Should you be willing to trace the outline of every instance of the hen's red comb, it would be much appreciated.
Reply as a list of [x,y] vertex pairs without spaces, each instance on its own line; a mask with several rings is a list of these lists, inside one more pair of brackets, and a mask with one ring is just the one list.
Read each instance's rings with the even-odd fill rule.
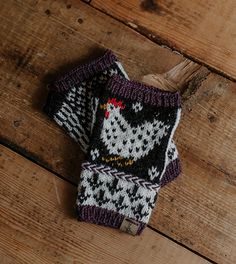
[[121,107],[119,108],[123,109],[125,108],[125,104],[124,106],[122,101],[117,101],[116,98],[112,98],[108,100],[108,105],[109,103],[114,105],[116,107]]

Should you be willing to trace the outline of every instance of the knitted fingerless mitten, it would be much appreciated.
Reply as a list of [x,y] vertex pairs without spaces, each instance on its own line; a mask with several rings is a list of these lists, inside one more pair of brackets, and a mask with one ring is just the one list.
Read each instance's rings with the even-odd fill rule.
[[87,152],[87,150],[94,120],[95,112],[99,96],[101,89],[112,75],[119,74],[126,77],[127,76],[121,64],[116,57],[111,51],[107,50],[103,56],[87,64],[79,66],[66,74],[59,79],[49,85],[50,90],[44,110],[59,126],[63,127],[70,136],[77,142],[78,142],[84,152]]
[[[45,112],[60,126],[77,142],[78,142],[86,154],[88,148],[90,135],[92,131],[92,127],[95,120],[95,114],[99,100],[100,91],[112,75],[117,74],[123,76],[128,79],[128,76],[120,63],[114,54],[108,49],[103,56],[89,63],[76,68],[66,74],[54,82],[50,86],[50,90],[46,104],[44,108]],[[173,141],[172,142],[168,149],[168,159],[165,173],[160,183],[163,186],[177,177],[181,173],[181,168],[177,149]],[[139,110],[138,105],[135,110],[135,112]]]
[[[119,76],[113,76],[109,81],[100,100],[93,132],[91,139],[87,162],[82,165],[82,169],[81,177],[78,189],[77,206],[79,219],[85,221],[121,229],[125,230],[134,234],[140,234],[148,222],[157,197],[157,193],[160,187],[160,180],[162,179],[168,159],[167,154],[171,143],[171,139],[179,121],[180,115],[180,94],[160,91],[156,88],[132,81],[126,80]],[[132,227],[136,230],[131,231]]]

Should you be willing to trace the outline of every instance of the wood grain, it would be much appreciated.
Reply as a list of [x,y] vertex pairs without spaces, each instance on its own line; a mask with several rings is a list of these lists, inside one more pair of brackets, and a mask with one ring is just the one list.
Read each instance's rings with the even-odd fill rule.
[[204,80],[198,90],[194,85],[190,84],[189,87],[183,95],[184,104],[183,105],[183,115],[176,135],[177,141],[180,147],[189,151],[189,155],[195,156],[209,166],[214,167],[225,174],[225,177],[228,178],[232,185],[236,185],[236,158],[234,154],[236,147],[236,143],[234,139],[236,135],[236,127],[235,123],[236,119],[236,84],[214,74],[210,74],[205,81]]
[[127,1],[123,0],[92,0],[91,5],[122,21],[143,34],[157,42],[162,43],[190,56],[196,60],[200,61],[225,74],[236,80],[236,68],[235,64],[236,56],[236,36],[235,32],[236,22],[236,2],[233,0],[228,0],[223,2],[220,0],[210,0],[206,1],[196,0],[192,1],[184,0],[133,0]]
[[161,189],[157,206],[151,218],[150,225],[170,236],[182,243],[204,254],[217,263],[235,263],[236,259],[235,246],[236,248],[236,234],[235,230],[236,216],[236,206],[235,201],[236,193],[236,189],[229,178],[223,173],[213,167],[201,162],[197,156],[193,155],[189,158],[189,153],[181,148],[181,157],[183,161],[183,173],[177,180],[169,185],[165,188]]
[[143,263],[163,263],[198,264],[209,263],[209,262],[155,232],[148,228],[146,229],[141,237],[133,237],[127,234],[108,228],[98,226],[77,221],[74,217],[72,212],[75,200],[76,188],[36,165],[6,148],[1,146],[0,149],[0,219],[0,259],[2,264],[11,263],[81,263],[85,264],[98,263],[112,263],[116,264],[121,263],[134,264]]
[[[196,75],[200,73],[202,67],[198,64],[191,61],[187,59],[185,59],[185,60],[181,62],[174,67],[168,71],[164,73],[156,73],[144,75],[142,78],[142,82],[146,83],[147,84],[158,88],[164,91],[168,91],[172,92],[181,91],[183,87],[185,87],[188,82],[194,79]],[[205,76],[207,76],[208,72],[207,73],[206,71]],[[204,67],[202,70],[205,72],[205,71]]]
[[[2,141],[23,154],[77,184],[79,175],[80,163],[83,158],[79,148],[52,122],[42,112],[42,107],[47,93],[45,87],[47,81],[52,79],[55,74],[71,67],[79,62],[97,55],[100,47],[110,47],[120,57],[131,77],[137,79],[148,73],[164,73],[184,59],[151,42],[144,37],[104,14],[79,1],[66,2],[62,1],[33,1],[28,0],[23,3],[18,1],[5,1],[0,11],[0,17],[3,22],[0,34],[2,40],[0,45],[1,63],[0,79],[1,85],[0,131]],[[235,145],[235,129],[236,109],[235,84],[223,78],[213,74],[203,77],[198,76],[185,87],[183,110],[183,116],[177,132],[176,139],[183,165],[184,173],[178,180],[161,191],[157,209],[151,218],[151,226],[167,234],[191,248],[219,263],[234,263],[236,258],[233,249],[235,245],[235,229],[233,225],[235,221],[235,207],[232,201],[235,199],[235,157],[234,153]]]

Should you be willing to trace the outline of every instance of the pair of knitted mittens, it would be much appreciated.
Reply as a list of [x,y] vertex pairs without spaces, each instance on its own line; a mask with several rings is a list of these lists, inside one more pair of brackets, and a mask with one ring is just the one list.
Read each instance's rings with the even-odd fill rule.
[[147,224],[156,201],[159,189],[179,175],[181,170],[177,149],[172,139],[180,117],[180,96],[178,92],[174,93],[165,92],[153,87],[129,80],[121,64],[111,51],[106,51],[103,56],[92,62],[74,69],[61,78],[50,84],[50,90],[45,109],[46,113],[55,121],[78,143],[87,155],[87,160],[82,166],[80,181],[78,186],[77,209],[79,219],[89,222],[117,228],[134,235],[140,234]]

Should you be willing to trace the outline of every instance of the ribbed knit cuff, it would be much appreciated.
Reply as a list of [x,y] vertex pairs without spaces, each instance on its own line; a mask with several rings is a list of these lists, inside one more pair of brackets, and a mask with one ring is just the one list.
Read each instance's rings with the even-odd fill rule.
[[55,90],[61,92],[66,91],[72,87],[74,85],[87,79],[91,78],[98,73],[108,68],[118,60],[114,53],[110,50],[106,50],[105,54],[93,61],[83,65],[79,66],[68,72],[60,78],[48,86],[50,90]]
[[176,159],[172,161],[167,165],[164,175],[161,180],[160,183],[161,187],[165,186],[167,184],[177,178],[180,174],[182,170],[181,164],[179,158],[176,158]]
[[[117,212],[99,207],[86,205],[87,206],[78,205],[77,208],[77,212],[78,220],[99,225],[105,226],[117,229],[121,229],[120,228],[122,224],[125,219],[125,216],[120,214]],[[137,230],[136,235],[141,235],[147,224],[140,222]]]
[[121,96],[134,101],[149,104],[154,106],[171,107],[181,107],[181,98],[179,92],[172,92],[164,91],[152,86],[146,85],[142,83],[125,79],[120,76],[116,75],[111,78],[107,84],[107,89],[115,95]]

